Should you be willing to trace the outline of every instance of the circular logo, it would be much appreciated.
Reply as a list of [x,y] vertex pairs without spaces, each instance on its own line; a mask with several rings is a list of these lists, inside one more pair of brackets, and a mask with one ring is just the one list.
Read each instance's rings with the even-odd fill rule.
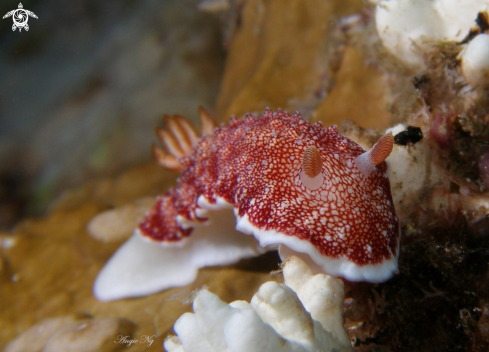
[[13,14],[13,20],[14,24],[18,27],[23,27],[27,24],[28,20],[28,15],[25,9],[17,9]]

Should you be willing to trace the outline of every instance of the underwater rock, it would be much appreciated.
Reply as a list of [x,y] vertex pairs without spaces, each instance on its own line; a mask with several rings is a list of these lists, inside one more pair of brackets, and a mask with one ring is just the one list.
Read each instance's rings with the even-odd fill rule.
[[105,242],[125,240],[129,238],[132,234],[133,230],[144,217],[145,213],[150,209],[154,202],[154,198],[152,197],[138,199],[132,203],[102,212],[92,219],[88,225],[87,230],[90,235],[96,239]]
[[334,51],[340,49],[332,45],[331,34],[331,23],[335,24],[341,16],[346,16],[361,10],[362,1],[358,0],[339,1],[305,0],[279,1],[248,0],[244,2],[239,17],[239,23],[229,49],[226,66],[216,106],[218,120],[224,122],[228,120],[230,115],[242,116],[246,113],[262,112],[267,106],[274,110],[280,108],[293,111],[298,110],[307,116],[324,96],[325,91],[329,90],[336,67],[336,56]]
[[34,325],[6,346],[3,352],[57,352],[61,351],[82,352],[115,352],[124,348],[124,344],[119,344],[113,343],[121,336],[131,337],[134,330],[134,325],[125,319],[109,318],[77,319],[70,317],[46,319]]
[[[345,119],[355,121],[359,126],[384,130],[391,124],[391,114],[389,110],[389,104],[391,100],[389,86],[389,80],[381,69],[375,66],[365,53],[356,45],[361,46],[362,42],[360,40],[358,44],[347,42],[339,65],[338,72],[328,93],[314,110],[311,116],[311,122],[321,121],[326,125],[336,124],[340,126]],[[367,30],[362,26],[358,30]]]
[[3,352],[18,352],[25,351],[40,352],[50,337],[55,333],[67,325],[71,324],[75,321],[75,317],[65,317],[61,318],[55,318],[45,319],[34,325],[19,336],[14,340],[7,344]]

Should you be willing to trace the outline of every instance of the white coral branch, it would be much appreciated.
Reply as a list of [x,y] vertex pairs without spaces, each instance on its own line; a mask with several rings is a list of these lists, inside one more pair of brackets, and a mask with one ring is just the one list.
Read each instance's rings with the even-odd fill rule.
[[194,313],[187,313],[181,316],[174,325],[174,329],[178,336],[169,336],[163,345],[170,352],[207,352],[290,351],[351,351],[352,347],[343,326],[342,312],[344,295],[343,282],[324,274],[313,275],[308,266],[300,258],[292,257],[285,262],[283,269],[285,284],[281,285],[275,282],[268,282],[262,285],[249,303],[244,301],[235,301],[228,305],[206,289],[198,293],[193,304]]

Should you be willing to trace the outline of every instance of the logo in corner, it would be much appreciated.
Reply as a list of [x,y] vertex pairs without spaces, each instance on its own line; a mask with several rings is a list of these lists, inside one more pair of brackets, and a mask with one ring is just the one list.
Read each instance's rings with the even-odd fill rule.
[[11,16],[12,16],[13,20],[13,24],[12,29],[14,32],[18,27],[20,33],[23,27],[27,32],[29,30],[28,21],[29,16],[38,19],[37,14],[36,16],[33,12],[24,9],[22,3],[20,3],[19,2],[18,9],[10,11],[3,16],[3,19],[7,18]]

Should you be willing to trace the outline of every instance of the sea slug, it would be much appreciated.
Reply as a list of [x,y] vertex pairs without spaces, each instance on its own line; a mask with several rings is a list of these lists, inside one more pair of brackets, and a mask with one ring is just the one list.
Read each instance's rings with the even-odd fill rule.
[[314,264],[318,271],[353,281],[384,282],[396,272],[399,249],[399,225],[392,199],[385,160],[393,148],[393,134],[384,135],[372,149],[366,152],[354,142],[338,134],[336,126],[324,128],[320,123],[309,124],[297,113],[291,115],[280,110],[273,112],[268,109],[260,116],[247,115],[244,120],[232,119],[229,124],[214,128],[208,116],[204,113],[204,135],[199,139],[189,122],[181,117],[166,120],[170,132],[157,130],[170,155],[155,147],[153,153],[160,165],[183,172],[176,187],[159,196],[132,238],[116,253],[99,275],[95,284],[94,293],[99,299],[106,300],[150,294],[166,288],[190,284],[195,278],[198,268],[214,265],[224,265],[277,248],[283,260],[294,254]]

